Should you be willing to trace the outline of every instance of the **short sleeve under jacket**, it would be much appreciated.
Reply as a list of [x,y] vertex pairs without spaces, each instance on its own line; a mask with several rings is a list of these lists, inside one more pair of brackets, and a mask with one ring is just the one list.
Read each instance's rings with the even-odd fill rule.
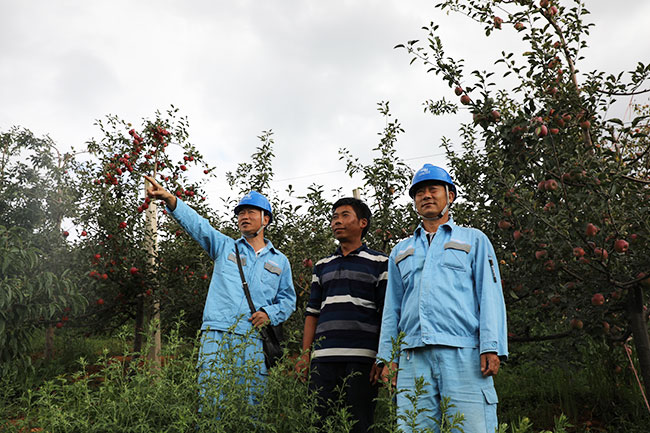
[[387,279],[387,256],[382,253],[369,249],[365,244],[346,256],[342,255],[340,248],[332,255],[317,262],[313,272],[310,297],[305,315],[318,317],[315,339],[315,349],[313,353],[313,360],[321,362],[375,362]]

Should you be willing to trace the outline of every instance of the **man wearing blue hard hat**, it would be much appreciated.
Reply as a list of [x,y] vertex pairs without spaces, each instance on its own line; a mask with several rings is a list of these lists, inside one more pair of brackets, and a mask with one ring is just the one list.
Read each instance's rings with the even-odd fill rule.
[[[295,309],[296,299],[289,262],[285,255],[276,249],[269,240],[264,238],[264,230],[273,220],[272,208],[267,198],[254,190],[243,196],[234,210],[242,237],[235,240],[223,234],[211,226],[209,222],[181,200],[164,189],[151,177],[145,176],[152,186],[147,192],[150,198],[164,200],[171,214],[179,223],[206,251],[215,262],[203,313],[202,334],[202,345],[199,362],[201,370],[200,380],[204,381],[219,366],[215,356],[219,349],[229,345],[244,345],[244,350],[240,365],[252,360],[259,364],[258,378],[263,380],[267,370],[262,349],[262,342],[257,333],[250,333],[253,327],[259,328],[269,325],[278,325],[286,320]],[[237,260],[237,255],[256,311],[252,314],[245,294]],[[253,336],[248,342],[242,336]],[[237,340],[233,343],[233,333]]]
[[[433,419],[441,419],[440,402],[447,397],[454,406],[448,415],[458,412],[464,415],[463,429],[467,432],[494,432],[497,427],[496,405],[498,401],[492,378],[498,372],[501,360],[508,356],[506,314],[497,259],[492,245],[484,233],[477,229],[457,226],[448,212],[458,193],[451,176],[441,167],[425,164],[414,176],[409,192],[421,221],[412,236],[398,243],[391,252],[388,265],[388,281],[381,328],[378,358],[391,362],[390,367],[385,365],[382,374],[385,381],[397,370],[392,384],[400,390],[397,397],[398,415],[404,415],[415,408],[409,396],[414,394],[417,379],[423,376],[425,393],[418,398],[418,409],[427,409],[417,416],[418,427],[422,429],[428,426],[437,432],[439,428]],[[401,332],[404,336],[399,354],[392,358],[393,343]],[[411,431],[403,419],[399,419],[400,427],[407,432]]]

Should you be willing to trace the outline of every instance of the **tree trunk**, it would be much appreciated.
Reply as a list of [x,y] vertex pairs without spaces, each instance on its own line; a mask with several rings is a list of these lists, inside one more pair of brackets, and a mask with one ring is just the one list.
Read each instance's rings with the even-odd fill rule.
[[52,360],[54,357],[54,327],[50,325],[46,328],[45,333],[45,339],[44,358],[47,360]]
[[[151,202],[146,213],[146,226],[145,243],[147,249],[149,272],[156,272],[157,240],[157,206],[155,202]],[[160,364],[161,344],[161,330],[159,293],[154,293],[153,300],[150,304],[149,317],[149,323],[154,323],[154,327],[152,330],[150,349],[148,355],[148,359],[159,365]],[[149,182],[145,180],[145,196]]]
[[142,296],[137,296],[137,307],[135,321],[135,328],[134,343],[133,350],[134,354],[138,354],[141,352],[143,343],[144,313],[144,301]]
[[643,305],[643,293],[640,287],[636,287],[631,289],[627,299],[627,311],[639,362],[640,370],[643,381],[646,396],[650,397],[650,341],[647,324],[644,316]]

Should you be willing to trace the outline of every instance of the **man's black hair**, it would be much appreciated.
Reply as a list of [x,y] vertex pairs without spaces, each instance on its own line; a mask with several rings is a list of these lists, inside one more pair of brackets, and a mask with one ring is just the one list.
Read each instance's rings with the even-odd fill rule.
[[336,209],[342,206],[347,205],[351,206],[359,220],[363,219],[367,219],[367,226],[363,229],[361,237],[363,238],[369,230],[371,222],[371,212],[368,206],[362,201],[353,197],[346,197],[338,200],[333,204],[332,209],[333,214],[336,210]]

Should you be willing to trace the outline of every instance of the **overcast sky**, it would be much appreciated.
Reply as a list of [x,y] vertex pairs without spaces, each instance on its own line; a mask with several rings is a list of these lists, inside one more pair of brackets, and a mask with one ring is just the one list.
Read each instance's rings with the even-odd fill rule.
[[[438,23],[448,55],[466,60],[467,70],[491,68],[501,50],[521,52],[516,33],[510,26],[486,39],[480,26],[463,17],[442,14],[431,0],[267,0],[263,1],[85,0],[0,0],[0,131],[16,125],[28,128],[38,135],[48,135],[63,148],[82,148],[85,141],[100,134],[93,121],[111,113],[135,124],[174,103],[190,120],[190,140],[218,170],[219,177],[208,190],[213,202],[225,185],[224,172],[232,170],[255,150],[261,131],[271,129],[275,132],[275,189],[283,191],[290,182],[300,194],[312,182],[348,192],[361,182],[345,180],[337,149],[345,146],[366,163],[385,123],[375,108],[378,101],[390,101],[392,111],[406,131],[398,140],[398,154],[415,170],[427,161],[446,166],[439,143],[442,135],[455,139],[459,122],[468,118],[467,112],[439,119],[422,112],[424,100],[455,97],[448,87],[418,64],[409,66],[409,55],[392,47],[411,39],[423,39],[426,35],[419,29],[433,20]],[[601,69],[610,72],[633,69],[638,61],[650,62],[650,2],[640,0],[588,1],[596,27],[592,32],[583,70]]]

